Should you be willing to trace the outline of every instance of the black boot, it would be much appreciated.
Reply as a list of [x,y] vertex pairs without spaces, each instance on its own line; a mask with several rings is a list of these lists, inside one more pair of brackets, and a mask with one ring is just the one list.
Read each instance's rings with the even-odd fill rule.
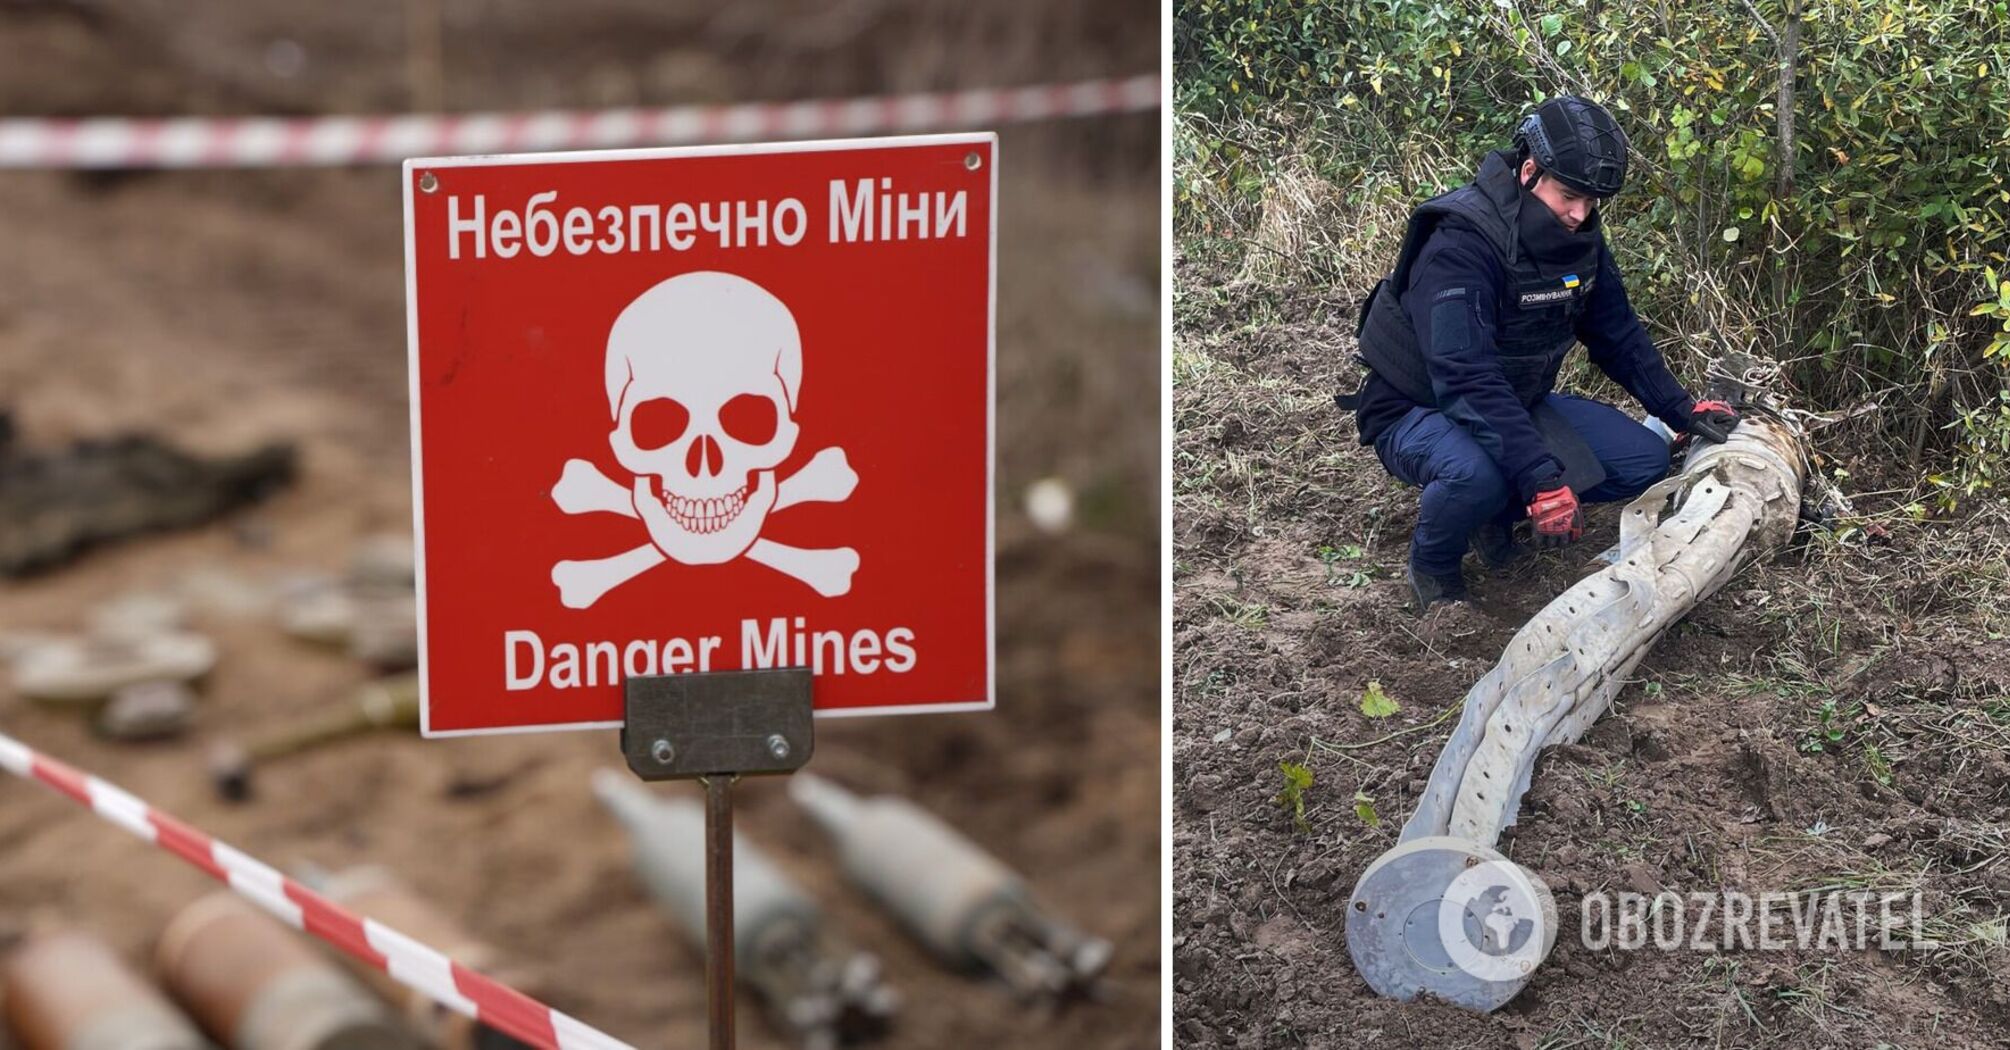
[[1513,564],[1524,551],[1524,546],[1514,541],[1510,524],[1502,521],[1489,521],[1474,529],[1469,537],[1471,547],[1486,567],[1491,570],[1502,570]]
[[1406,574],[1417,602],[1417,608],[1420,613],[1428,610],[1431,605],[1440,602],[1465,602],[1468,597],[1462,576],[1456,572],[1445,576],[1438,576],[1420,573],[1412,566],[1406,569]]

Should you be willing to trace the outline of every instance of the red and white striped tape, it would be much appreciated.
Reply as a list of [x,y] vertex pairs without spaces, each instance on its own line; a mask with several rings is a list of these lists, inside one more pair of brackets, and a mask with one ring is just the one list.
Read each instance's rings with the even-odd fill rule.
[[447,115],[182,118],[0,118],[0,168],[73,169],[332,166],[401,161],[407,157],[526,152],[906,133],[1147,110],[1160,106],[1158,75],[1015,88],[783,103]]
[[196,866],[287,923],[326,942],[457,1012],[544,1050],[633,1050],[628,1045],[452,961],[444,954],[386,926],[346,910],[255,859],[148,805],[145,801],[109,783],[40,754],[0,732],[0,769],[43,783],[85,805],[110,822]]

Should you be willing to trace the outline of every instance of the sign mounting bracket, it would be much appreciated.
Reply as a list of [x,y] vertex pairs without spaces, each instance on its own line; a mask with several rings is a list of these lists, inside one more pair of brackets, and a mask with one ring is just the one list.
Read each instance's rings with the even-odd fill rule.
[[804,766],[814,752],[813,677],[809,667],[629,677],[624,684],[625,723],[620,733],[621,750],[631,771],[644,781],[696,779],[706,788],[706,980],[711,1050],[731,1050],[735,1046],[732,863],[733,841],[732,783],[742,775],[788,774]]

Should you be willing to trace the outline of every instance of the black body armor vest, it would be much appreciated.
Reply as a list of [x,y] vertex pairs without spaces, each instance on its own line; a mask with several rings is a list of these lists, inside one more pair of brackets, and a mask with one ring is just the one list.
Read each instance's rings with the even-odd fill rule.
[[1520,402],[1530,407],[1551,391],[1565,355],[1576,342],[1575,329],[1597,277],[1599,240],[1593,237],[1580,258],[1540,264],[1519,237],[1519,211],[1524,199],[1515,177],[1512,153],[1497,150],[1486,157],[1473,183],[1421,203],[1410,217],[1395,270],[1378,284],[1362,308],[1357,333],[1362,362],[1409,399],[1424,406],[1438,406],[1414,326],[1399,302],[1414,263],[1438,223],[1454,215],[1478,230],[1497,255],[1507,278],[1507,300],[1502,303],[1495,343],[1506,376]]

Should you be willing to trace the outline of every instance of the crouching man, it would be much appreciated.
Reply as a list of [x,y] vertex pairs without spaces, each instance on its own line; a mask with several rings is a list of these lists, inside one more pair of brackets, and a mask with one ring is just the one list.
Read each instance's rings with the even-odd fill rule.
[[1694,399],[1673,376],[1628,301],[1600,224],[1598,204],[1621,189],[1627,169],[1627,139],[1606,109],[1567,95],[1547,102],[1520,123],[1511,149],[1488,154],[1472,183],[1422,203],[1411,216],[1394,271],[1375,288],[1362,310],[1358,347],[1369,374],[1358,393],[1338,400],[1354,410],[1362,444],[1371,445],[1390,474],[1423,490],[1407,573],[1420,608],[1467,597],[1459,565],[1469,545],[1487,568],[1503,568],[1519,554],[1512,526],[1526,515],[1536,544],[1561,547],[1582,537],[1584,503],[1630,500],[1666,474],[1671,460],[1663,439],[1612,405],[1552,391],[1569,350],[1581,340],[1595,364],[1674,431],[1721,443],[1738,420],[1729,404]]

